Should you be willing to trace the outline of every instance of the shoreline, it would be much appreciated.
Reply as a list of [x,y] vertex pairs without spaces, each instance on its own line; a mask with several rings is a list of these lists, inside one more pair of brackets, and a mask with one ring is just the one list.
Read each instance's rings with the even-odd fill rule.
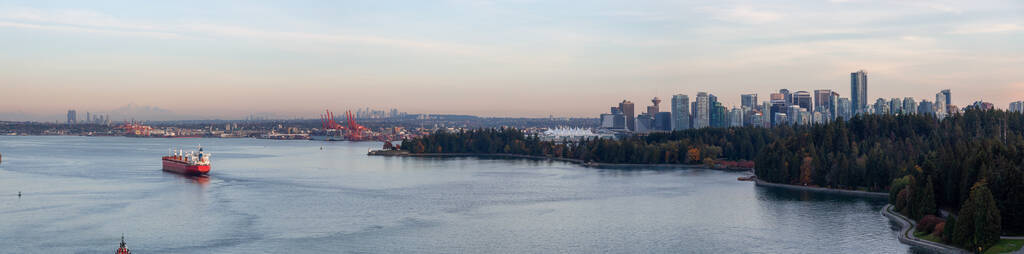
[[611,163],[585,162],[579,159],[562,158],[542,156],[499,153],[482,154],[470,153],[410,153],[403,151],[387,151],[375,150],[368,153],[371,156],[385,156],[408,157],[471,157],[488,158],[486,157],[499,158],[528,159],[556,161],[572,163],[592,168],[645,168],[668,169],[709,169],[740,172],[753,170],[746,168],[733,168],[711,167],[701,164],[643,164]]
[[758,179],[754,180],[756,186],[779,188],[793,190],[806,191],[822,193],[836,194],[852,196],[875,198],[888,199],[889,193],[883,192],[876,192],[853,190],[834,189],[822,187],[803,186],[787,184],[773,183],[768,182]]
[[965,250],[944,244],[920,239],[913,235],[913,232],[916,226],[916,223],[900,214],[891,211],[892,204],[887,204],[881,209],[880,213],[891,221],[896,222],[900,225],[900,229],[898,232],[898,240],[902,243],[916,247],[939,253],[948,253],[952,254],[971,253]]

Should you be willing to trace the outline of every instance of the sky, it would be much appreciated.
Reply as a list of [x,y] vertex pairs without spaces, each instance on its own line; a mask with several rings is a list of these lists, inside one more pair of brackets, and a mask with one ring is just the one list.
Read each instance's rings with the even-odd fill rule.
[[66,110],[106,112],[127,108],[157,108],[181,118],[212,119],[237,119],[256,113],[280,117],[315,117],[325,109],[394,108],[411,113],[439,113],[518,117],[595,117],[625,98],[645,107],[655,95],[668,102],[672,94],[714,93],[727,106],[738,105],[740,93],[757,93],[762,101],[779,89],[801,90],[832,89],[847,98],[850,93],[849,73],[863,68],[869,74],[869,98],[913,97],[932,101],[940,89],[950,89],[958,106],[984,99],[1004,109],[1010,101],[1024,100],[1024,1],[875,1],[871,0],[719,1],[533,1],[529,0],[375,1],[90,1],[0,1],[0,120],[63,120]]

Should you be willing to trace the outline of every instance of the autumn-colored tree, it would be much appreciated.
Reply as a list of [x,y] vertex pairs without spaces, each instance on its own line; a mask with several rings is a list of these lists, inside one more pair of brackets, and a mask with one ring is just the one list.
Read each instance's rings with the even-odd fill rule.
[[809,155],[803,158],[800,168],[800,183],[804,185],[809,185],[811,182],[811,177],[813,166],[813,160]]
[[694,147],[695,148],[690,148],[687,153],[687,154],[689,161],[693,162],[697,162],[701,161],[700,152],[700,150],[699,149]]

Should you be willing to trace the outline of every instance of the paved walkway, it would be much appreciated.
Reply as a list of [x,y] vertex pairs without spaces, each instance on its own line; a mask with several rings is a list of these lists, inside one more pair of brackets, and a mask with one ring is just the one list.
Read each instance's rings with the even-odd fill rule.
[[898,235],[898,239],[902,243],[917,247],[938,253],[958,254],[965,253],[970,253],[964,250],[947,245],[920,239],[913,235],[914,228],[916,227],[916,223],[902,215],[895,212],[891,211],[892,205],[890,204],[884,207],[880,212],[884,216],[900,224],[901,229]]

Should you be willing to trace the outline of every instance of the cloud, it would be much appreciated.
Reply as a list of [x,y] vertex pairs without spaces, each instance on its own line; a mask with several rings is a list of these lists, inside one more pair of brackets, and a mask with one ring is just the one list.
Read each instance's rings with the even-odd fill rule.
[[712,13],[715,18],[723,21],[736,23],[749,24],[762,24],[780,20],[784,15],[780,13],[760,9],[747,5],[741,5],[726,9],[716,8],[701,8],[704,10]]
[[182,38],[179,34],[165,32],[145,31],[128,31],[79,27],[60,25],[43,25],[12,22],[6,22],[0,21],[0,27],[6,27],[24,29],[46,30],[51,31],[69,32],[88,33],[127,36],[136,36],[149,37],[163,39]]
[[991,33],[1000,33],[1021,31],[1024,30],[1024,26],[1018,24],[1008,23],[1002,23],[998,24],[979,24],[961,25],[954,28],[950,33],[953,34],[968,34]]

